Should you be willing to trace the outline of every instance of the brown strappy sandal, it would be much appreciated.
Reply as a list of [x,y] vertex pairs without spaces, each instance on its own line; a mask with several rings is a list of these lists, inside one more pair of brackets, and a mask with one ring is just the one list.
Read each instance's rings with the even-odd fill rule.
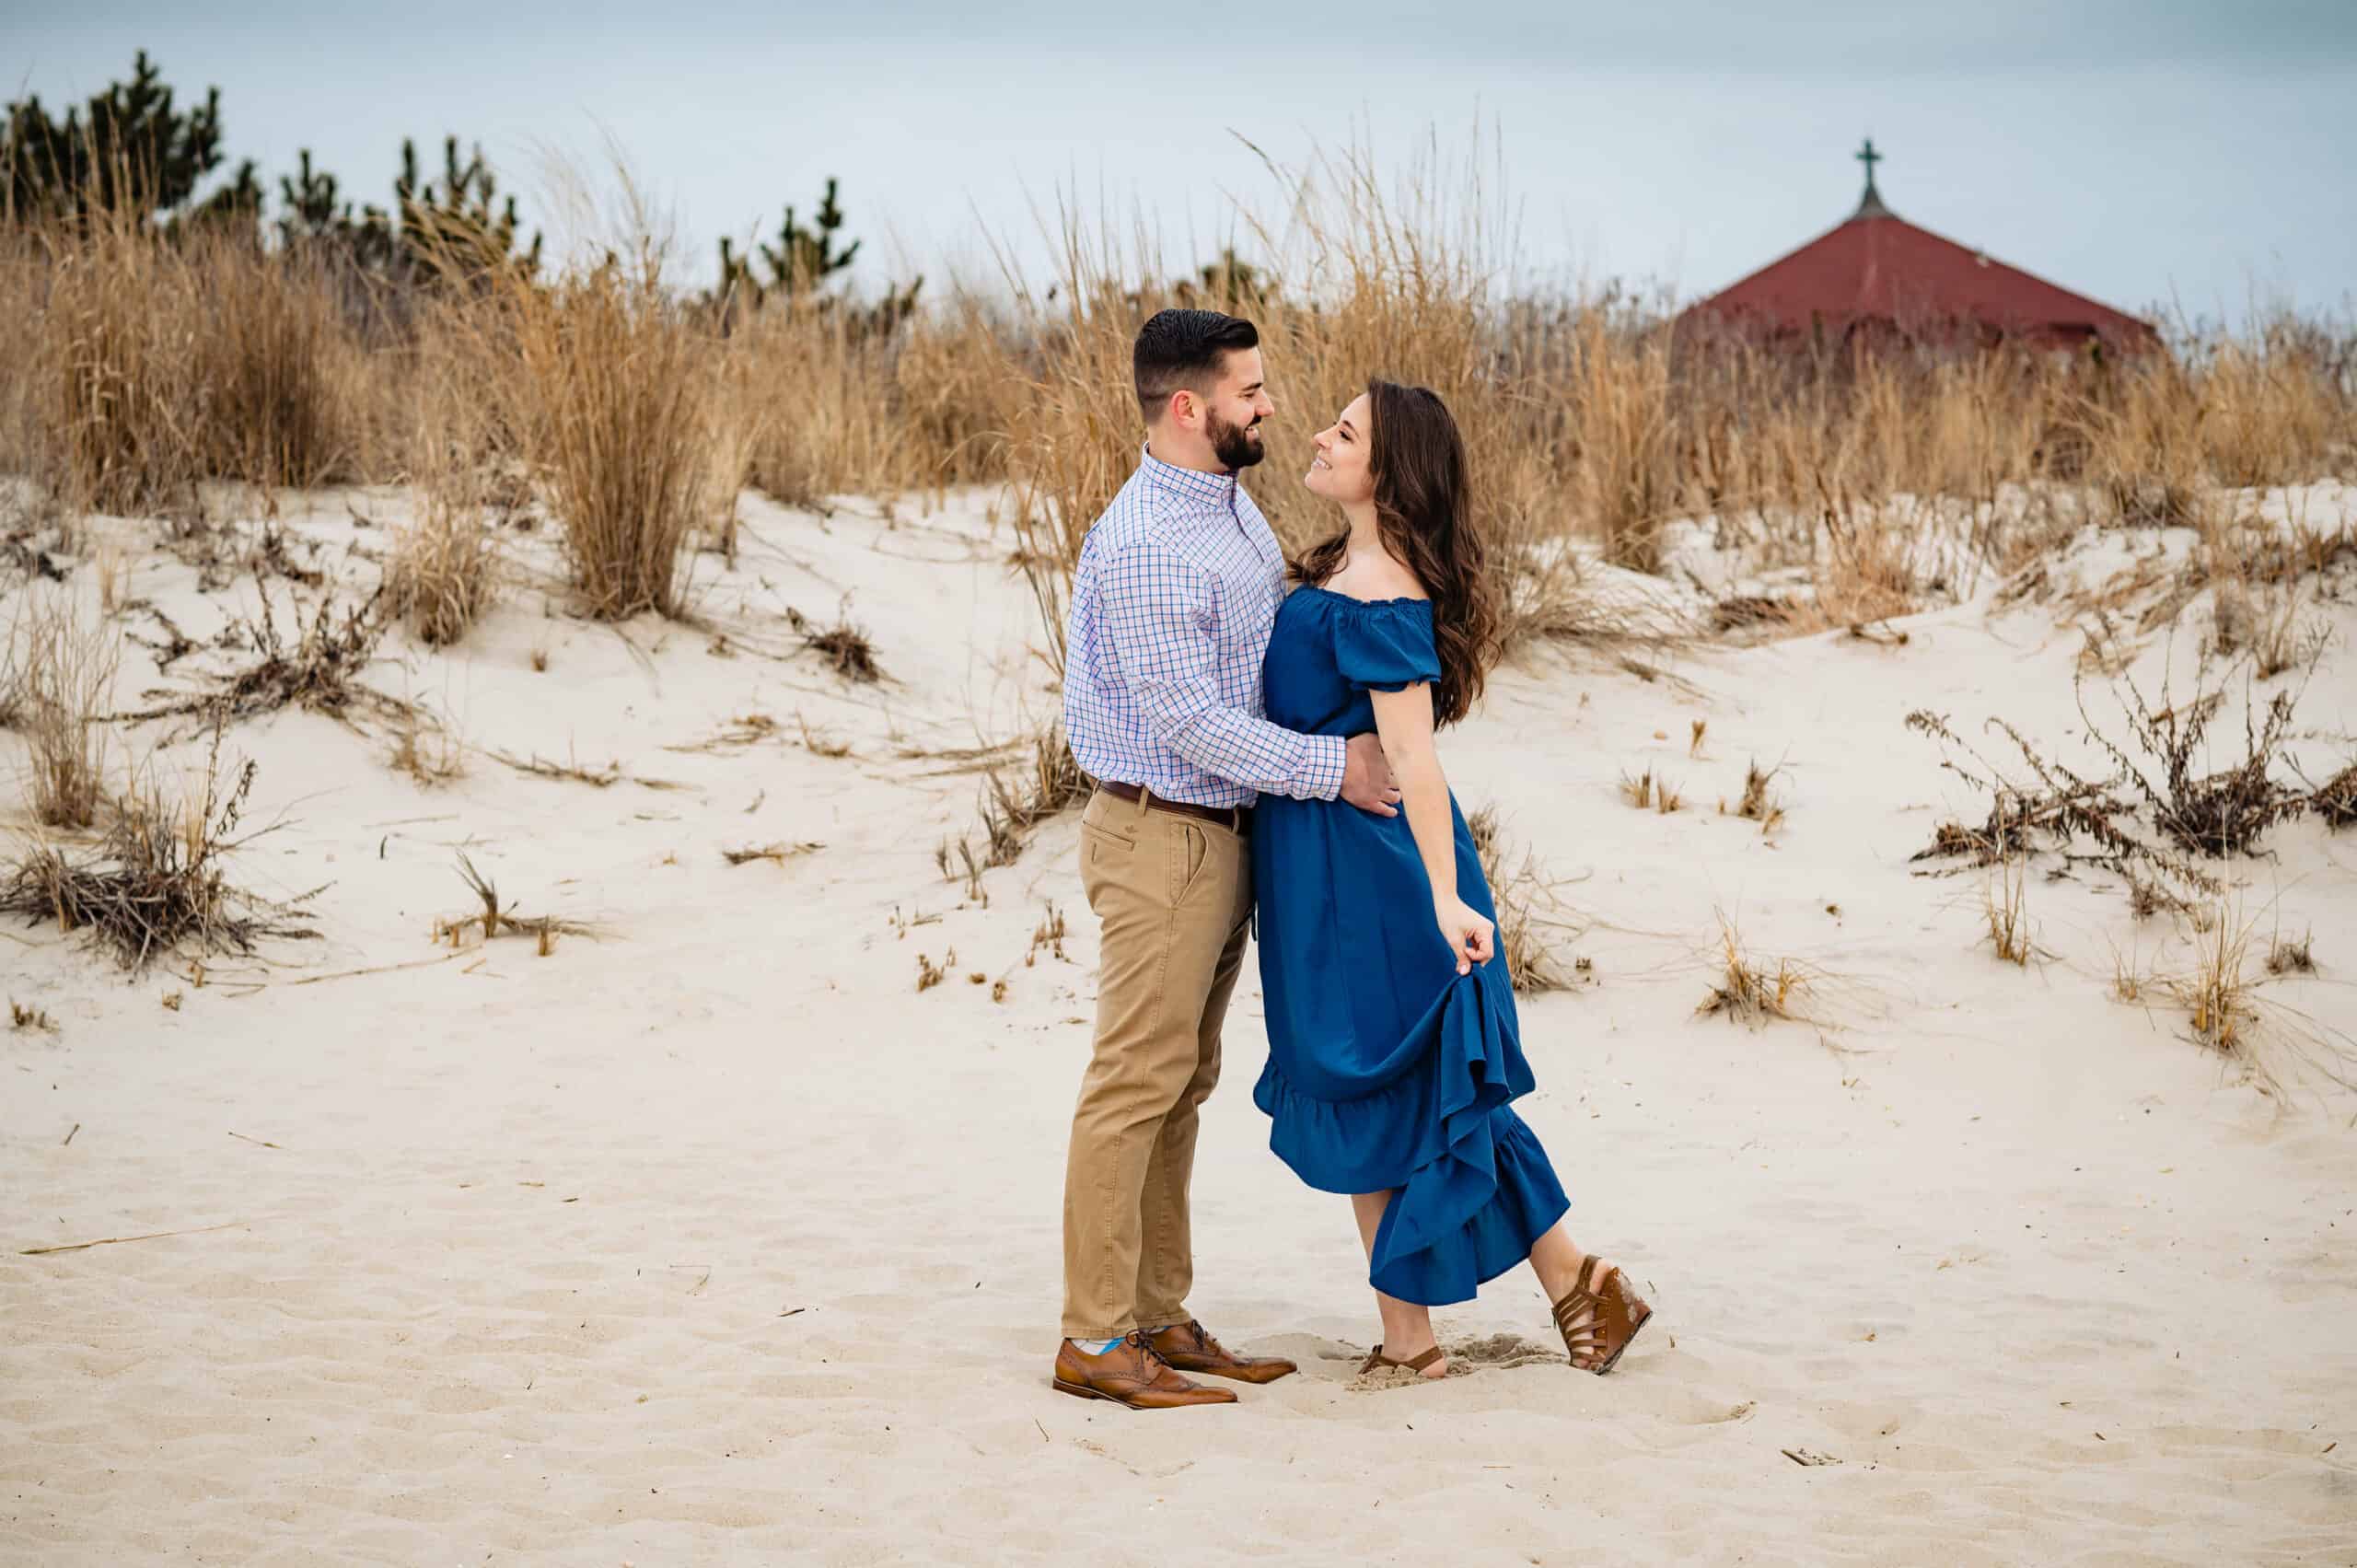
[[1412,1358],[1399,1360],[1384,1356],[1382,1344],[1377,1343],[1357,1370],[1361,1376],[1382,1369],[1397,1369],[1413,1372],[1421,1378],[1428,1368],[1444,1357],[1445,1352],[1437,1344]]
[[1553,1318],[1563,1339],[1572,1367],[1601,1375],[1610,1372],[1653,1312],[1649,1305],[1630,1286],[1622,1271],[1593,1256],[1583,1265],[1579,1283],[1553,1305]]

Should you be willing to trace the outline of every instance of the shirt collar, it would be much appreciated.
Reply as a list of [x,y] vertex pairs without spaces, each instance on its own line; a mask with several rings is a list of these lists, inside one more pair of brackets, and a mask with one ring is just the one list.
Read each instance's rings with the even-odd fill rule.
[[1167,463],[1152,456],[1149,443],[1141,446],[1141,468],[1149,480],[1191,500],[1225,506],[1233,505],[1238,485],[1235,472],[1211,473]]

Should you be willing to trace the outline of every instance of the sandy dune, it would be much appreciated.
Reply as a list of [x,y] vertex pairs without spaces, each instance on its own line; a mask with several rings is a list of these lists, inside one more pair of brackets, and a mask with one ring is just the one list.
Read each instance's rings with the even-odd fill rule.
[[[232,731],[260,766],[255,809],[289,819],[238,862],[249,887],[316,900],[324,941],[134,981],[45,929],[0,937],[0,990],[57,1024],[0,1036],[0,1561],[29,1563],[1194,1562],[2357,1563],[2357,1103],[2297,1071],[2296,1019],[2357,1032],[2357,839],[2299,821],[2232,869],[2259,935],[2313,930],[2320,974],[2268,982],[2274,1094],[2189,1040],[2181,1012],[2110,999],[2115,948],[2143,970],[2190,963],[2168,921],[2134,923],[2107,872],[2029,886],[2040,958],[2018,970],[1988,952],[1978,877],[1909,875],[1939,817],[1986,811],[1901,717],[1928,706],[1972,735],[1994,713],[2059,749],[2076,745],[2070,673],[2081,643],[2047,605],[1977,603],[1910,620],[1904,647],[1835,637],[1661,656],[1653,680],[1583,653],[1504,672],[1479,719],[1443,744],[1454,785],[1564,877],[1594,983],[1525,1005],[1539,1093],[1522,1107],[1573,1191],[1575,1235],[1644,1279],[1663,1318],[1608,1379],[1565,1370],[1535,1283],[1512,1275],[1444,1320],[1469,1376],[1388,1393],[1350,1386],[1373,1323],[1347,1205],[1300,1187],[1270,1155],[1248,1091],[1263,1052],[1256,984],[1240,992],[1199,1167],[1200,1314],[1228,1340],[1299,1357],[1305,1373],[1224,1410],[1144,1417],[1052,1395],[1062,1157],[1093,1000],[1094,938],[1061,819],[970,908],[935,867],[935,844],[973,829],[977,772],[952,757],[1052,712],[1023,590],[979,500],[888,524],[858,505],[821,521],[750,500],[742,566],[701,563],[712,630],[570,620],[557,587],[521,588],[462,650],[431,656],[393,636],[371,682],[425,702],[471,745],[464,778],[430,790],[385,765],[386,743],[291,712]],[[1807,965],[1816,1023],[1748,1029],[1693,1015],[1715,961],[1717,909],[1761,957]],[[2320,778],[2357,732],[2357,610],[2340,605],[2337,643],[2302,698],[2297,756]],[[595,923],[598,936],[436,948],[434,921],[467,911],[462,849],[521,910]],[[365,581],[398,495],[318,496],[286,522],[326,566]],[[889,679],[855,688],[789,647],[783,606],[828,620],[845,593]],[[131,585],[203,640],[254,584],[201,595],[190,566],[147,554]],[[1783,766],[1775,834],[1715,809],[1754,758]],[[489,752],[621,764],[610,788],[524,776]],[[1685,788],[1687,811],[1636,813],[1615,784],[1648,763]],[[1070,919],[1062,958],[1027,951],[1051,904]],[[824,847],[732,867],[722,849],[779,842]],[[21,1249],[168,1231],[198,1233],[37,1256]],[[956,949],[946,982],[919,993],[918,962]],[[2150,690],[2171,645],[2154,636],[2134,668]],[[161,683],[134,647],[123,692]],[[851,755],[806,749],[795,715]],[[2173,654],[2190,679],[2191,612]]]

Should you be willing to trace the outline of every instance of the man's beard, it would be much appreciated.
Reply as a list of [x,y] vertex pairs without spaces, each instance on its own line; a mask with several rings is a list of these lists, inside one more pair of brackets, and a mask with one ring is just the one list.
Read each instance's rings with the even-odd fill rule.
[[1238,425],[1226,423],[1215,412],[1207,411],[1207,431],[1216,459],[1230,471],[1239,470],[1259,463],[1265,455],[1263,445],[1249,432],[1256,428],[1258,420],[1251,425]]

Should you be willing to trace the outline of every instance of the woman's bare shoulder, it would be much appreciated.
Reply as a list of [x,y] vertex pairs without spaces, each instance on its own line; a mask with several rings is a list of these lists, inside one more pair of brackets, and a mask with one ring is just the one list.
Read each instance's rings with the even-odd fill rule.
[[1375,603],[1404,599],[1422,601],[1429,597],[1411,569],[1387,556],[1378,560],[1358,563],[1329,582],[1328,588],[1363,602]]

